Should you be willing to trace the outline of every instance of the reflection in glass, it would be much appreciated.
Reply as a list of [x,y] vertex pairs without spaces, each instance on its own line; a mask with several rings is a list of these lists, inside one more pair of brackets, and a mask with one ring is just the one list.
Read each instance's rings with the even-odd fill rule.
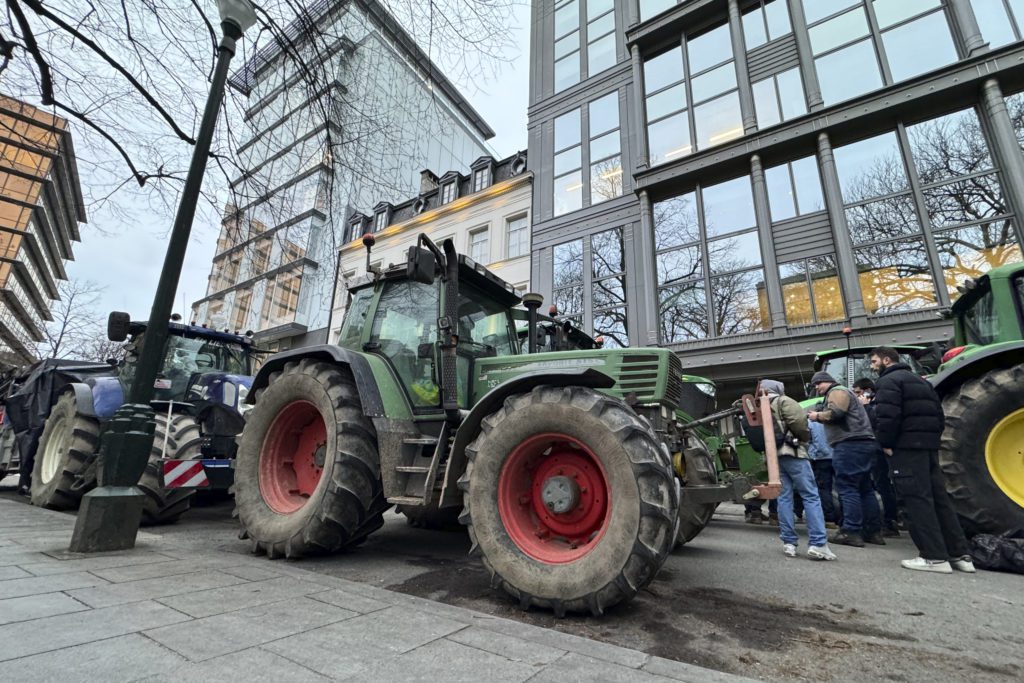
[[704,188],[702,195],[705,224],[708,238],[756,226],[752,192],[749,176],[742,176],[738,178]]
[[800,213],[801,215],[825,210],[818,164],[814,155],[791,162],[791,165]]
[[703,281],[696,281],[685,284],[659,289],[659,304],[661,328],[661,342],[668,344],[708,337],[710,320]]
[[912,156],[922,184],[927,185],[956,177],[975,173],[993,168],[993,162],[976,113],[972,108],[906,127]]
[[712,309],[715,319],[715,336],[728,336],[753,332],[766,329],[769,323],[765,291],[764,275],[762,270],[755,270],[716,277],[711,280],[711,291]]
[[882,41],[894,83],[922,74],[958,60],[957,55],[944,12],[937,11],[925,17],[882,33]]
[[788,10],[785,0],[769,0],[756,5],[743,14],[742,19],[746,49],[750,50],[767,42],[788,34],[792,32]]
[[578,4],[577,0],[572,0],[555,11],[555,36],[561,36],[579,26],[580,16]]
[[554,83],[556,92],[559,92],[579,82],[580,80],[580,66],[579,53],[575,52],[570,55],[556,62],[554,68],[555,72]]
[[846,317],[844,302],[836,265],[835,257],[830,255],[807,259],[808,274],[812,283],[815,310],[818,322],[824,322],[842,319]]
[[583,244],[582,239],[570,242],[556,245],[553,250],[553,257],[554,287],[562,287],[574,283],[583,283]]
[[865,307],[870,314],[882,314],[913,310],[934,306],[936,302],[935,284],[932,278],[924,245],[919,239],[878,244],[854,250],[858,270],[861,292]]
[[766,169],[765,173],[769,199],[770,212],[773,221],[785,220],[797,216],[824,210],[824,203],[816,157],[810,156],[795,161]]
[[733,57],[732,52],[731,36],[728,24],[723,24],[718,27],[688,40],[687,53],[689,60],[689,70],[691,74],[696,74]]
[[567,114],[557,117],[554,124],[555,132],[554,138],[555,150],[561,150],[572,145],[579,144],[581,140],[581,113],[579,109],[575,109]]
[[828,106],[879,88],[883,85],[872,41],[868,39],[815,59],[815,63],[824,102]]
[[783,293],[784,306],[787,325],[796,326],[814,323],[813,306],[806,271],[805,262],[799,261],[779,265],[779,272]]
[[859,4],[861,0],[802,0],[804,8],[806,21],[808,25],[833,14],[845,8],[855,4]]
[[696,134],[696,140],[698,147],[705,148],[720,144],[739,137],[744,133],[738,92],[734,92],[697,106],[694,111]]
[[553,295],[553,303],[557,310],[559,317],[567,316],[580,313],[584,310],[583,297],[583,286],[576,286],[554,290]]
[[601,278],[620,273],[625,271],[625,267],[621,231],[619,227],[596,234],[591,237],[592,262],[592,274],[594,278]]
[[621,164],[621,157],[615,156],[591,165],[590,179],[591,183],[591,205],[616,198],[622,195],[623,181],[623,172]]
[[581,164],[581,147],[577,146],[555,155],[554,160],[554,175],[561,175],[569,171],[580,168]]
[[844,201],[851,203],[910,189],[895,132],[890,132],[836,148],[834,154]]
[[583,185],[581,172],[577,170],[554,180],[554,215],[558,216],[582,208],[582,193]]
[[707,247],[710,270],[714,274],[722,273],[762,265],[762,257],[759,242],[758,233],[755,231],[708,242]]
[[618,155],[620,151],[619,135],[619,131],[617,130],[591,141],[590,146],[590,157],[592,161],[600,160],[614,155]]
[[682,47],[675,47],[670,50],[644,62],[644,77],[645,93],[652,93],[683,79]]
[[880,28],[884,29],[911,17],[921,14],[928,10],[941,6],[941,0],[872,0],[873,8]]
[[762,129],[780,123],[782,119],[778,101],[774,76],[752,84],[752,90],[758,127]]
[[555,42],[555,58],[556,60],[566,56],[570,53],[579,50],[580,31],[576,31]]
[[609,33],[588,45],[588,76],[592,76],[612,67],[616,64],[616,46],[614,33]]
[[629,346],[626,310],[624,307],[594,313],[594,337],[604,337],[604,348],[624,348]]
[[694,102],[700,102],[718,94],[737,87],[735,65],[731,62],[694,78],[691,83],[691,91]]
[[970,0],[984,40],[994,49],[1010,43],[1016,40],[1013,29],[1013,25],[1006,11],[1004,4],[999,0]]
[[926,188],[923,192],[932,228],[950,227],[964,223],[991,218],[1006,214],[1007,210],[998,178],[994,173],[990,175],[964,179],[936,187]]
[[589,103],[589,133],[592,138],[605,132],[619,127],[618,91],[616,91]]
[[808,32],[812,51],[817,55],[861,37],[868,35],[870,31],[864,7],[859,7],[809,29]]
[[1005,98],[1005,100],[1010,117],[1019,144],[1024,151],[1024,93],[1018,93]]
[[786,120],[808,113],[802,81],[798,66],[776,75],[780,101],[782,108],[782,118]]
[[788,326],[794,326],[839,320],[845,317],[843,298],[833,255],[823,255],[808,259],[780,265],[779,270],[782,283],[786,318]]
[[693,152],[690,137],[689,120],[688,113],[684,111],[648,126],[648,134],[650,162],[652,166],[668,162],[687,155]]
[[594,282],[593,289],[594,289],[592,302],[594,309],[601,309],[625,304],[625,291],[624,278],[620,277],[612,277]]
[[951,297],[955,299],[958,295],[956,287],[968,278],[975,279],[993,268],[1022,260],[1021,249],[1017,242],[1013,225],[1010,220],[1004,219],[974,226],[935,233],[936,245],[945,283]]
[[773,221],[780,221],[792,218],[797,215],[796,203],[788,164],[779,165],[765,170],[765,177],[769,202],[770,215]]
[[668,114],[679,110],[685,108],[686,104],[685,84],[679,84],[647,98],[647,120],[652,121]]
[[658,254],[656,258],[659,284],[671,284],[702,276],[701,250],[699,246],[689,246]]
[[920,229],[912,197],[908,195],[901,195],[845,209],[846,219],[851,238],[855,245],[896,238],[919,233]]
[[697,214],[696,197],[694,192],[689,193],[654,203],[655,250],[657,251],[698,241],[700,237]]
[[640,0],[640,11],[641,19],[645,20],[658,14],[672,7],[676,4],[676,0]]

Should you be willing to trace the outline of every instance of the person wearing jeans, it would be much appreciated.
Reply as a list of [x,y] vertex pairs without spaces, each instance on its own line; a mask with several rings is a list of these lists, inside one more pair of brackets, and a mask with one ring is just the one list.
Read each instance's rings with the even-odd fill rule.
[[842,516],[833,501],[833,483],[834,477],[833,462],[833,452],[826,439],[823,425],[817,422],[809,422],[811,439],[808,445],[808,455],[812,468],[826,525],[836,529]]
[[779,447],[778,458],[782,490],[778,502],[778,515],[780,535],[785,556],[796,557],[799,540],[795,527],[794,510],[794,498],[797,493],[803,501],[803,510],[808,532],[808,558],[816,560],[836,560],[828,544],[824,519],[812,468],[808,459],[807,446],[811,437],[805,414],[796,401],[784,394],[784,384],[774,380],[761,380],[760,389],[768,394],[774,420],[785,436],[783,445]]
[[828,441],[833,450],[833,466],[835,473],[835,484],[842,506],[843,520],[841,528],[829,538],[832,543],[864,548],[865,543],[886,545],[881,533],[881,517],[871,478],[871,472],[878,447],[866,410],[850,390],[839,385],[831,375],[821,370],[813,376],[811,382],[818,394],[823,397],[821,409],[808,413],[808,420],[823,423]]

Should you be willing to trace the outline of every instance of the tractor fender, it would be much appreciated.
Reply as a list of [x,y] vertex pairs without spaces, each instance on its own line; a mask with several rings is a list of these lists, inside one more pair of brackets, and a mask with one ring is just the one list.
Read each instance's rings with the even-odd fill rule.
[[966,381],[997,368],[1019,364],[1024,356],[1024,340],[1004,343],[989,349],[975,352],[961,362],[929,378],[932,385],[940,396],[946,395],[961,385]]
[[78,382],[67,384],[60,393],[67,393],[69,390],[74,393],[77,412],[83,416],[96,418],[99,417],[97,411],[93,388],[89,384]]
[[254,404],[256,392],[267,386],[271,374],[283,369],[287,363],[309,359],[337,364],[346,365],[353,373],[362,404],[364,414],[370,417],[384,417],[385,413],[382,399],[369,362],[357,352],[341,347],[327,344],[304,347],[276,353],[265,362],[253,380],[245,402]]
[[506,398],[512,395],[526,393],[538,386],[580,386],[598,389],[607,389],[613,387],[616,382],[614,378],[593,368],[578,368],[555,373],[542,371],[527,373],[501,383],[486,393],[467,414],[463,419],[457,431],[449,457],[442,506],[453,504],[448,498],[455,496],[461,501],[455,482],[465,468],[466,460],[465,449],[478,436],[483,419],[502,406]]

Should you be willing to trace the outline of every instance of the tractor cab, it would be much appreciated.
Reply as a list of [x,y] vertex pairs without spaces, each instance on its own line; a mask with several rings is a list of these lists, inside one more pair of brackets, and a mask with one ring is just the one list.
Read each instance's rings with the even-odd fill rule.
[[[834,349],[818,352],[814,360],[814,372],[823,371],[827,372],[841,384],[850,388],[857,381],[864,378],[877,382],[878,374],[870,367],[870,352],[875,347],[854,347],[847,349]],[[928,370],[917,360],[919,355],[928,351],[928,347],[922,346],[901,345],[892,347],[900,353],[900,362],[905,363],[915,373],[924,376],[928,374]],[[808,388],[808,396],[813,398],[813,388]]]
[[[154,400],[181,402],[210,401],[235,407],[242,404],[251,382],[253,346],[251,337],[212,330],[206,327],[170,322],[168,326],[168,336],[160,372],[154,385]],[[139,354],[145,339],[148,323],[135,321],[128,323],[124,337],[115,331],[110,337],[115,341],[127,339],[125,360],[118,366],[119,379],[124,387],[129,387],[134,377]]]
[[970,357],[978,350],[1016,342],[1024,338],[1024,264],[1013,264],[993,269],[975,280],[967,280],[964,285],[958,288],[962,294],[953,304],[950,314],[954,323],[954,338],[952,347],[942,356],[942,371]]

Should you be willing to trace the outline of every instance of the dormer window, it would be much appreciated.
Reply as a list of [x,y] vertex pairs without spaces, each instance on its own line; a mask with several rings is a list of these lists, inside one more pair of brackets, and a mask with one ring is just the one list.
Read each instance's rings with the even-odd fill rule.
[[491,183],[491,174],[489,165],[479,169],[474,172],[473,189],[474,192],[478,192],[488,187]]
[[347,242],[357,239],[361,237],[365,228],[367,218],[363,214],[357,213],[350,218],[346,235],[344,240]]
[[457,183],[454,181],[446,183],[442,186],[441,197],[441,203],[446,204],[455,200]]
[[375,232],[379,232],[383,230],[387,227],[388,223],[388,217],[386,211],[382,211],[377,214],[375,218]]

